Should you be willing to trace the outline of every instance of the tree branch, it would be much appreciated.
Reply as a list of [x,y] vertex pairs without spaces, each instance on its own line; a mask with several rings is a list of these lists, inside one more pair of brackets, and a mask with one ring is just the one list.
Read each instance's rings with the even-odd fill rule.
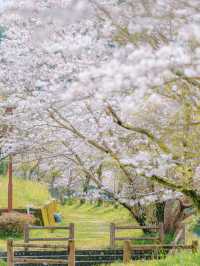
[[[161,185],[170,189],[175,190],[180,192],[191,199],[191,200],[194,204],[197,209],[200,210],[200,196],[198,192],[193,189],[189,188],[186,188],[181,185],[174,183],[176,182],[171,181],[168,179],[159,177],[155,175],[152,176],[148,178],[152,179],[151,180],[156,182]],[[144,175],[147,179],[148,177]]]
[[59,117],[57,118],[51,110],[50,115],[50,117],[57,123],[65,129],[71,132],[72,134],[88,143],[90,145],[94,147],[104,153],[108,155],[117,163],[119,167],[131,183],[132,181],[132,177],[128,171],[126,170],[126,166],[121,163],[120,160],[115,152],[114,152],[107,146],[100,144],[96,141],[88,138],[72,125],[70,121],[69,121],[60,114],[57,110],[53,109],[53,110],[56,114]]
[[129,124],[124,123],[121,119],[109,104],[107,107],[107,113],[111,115],[113,119],[113,121],[121,127],[128,130],[144,135],[159,146],[159,147],[163,152],[168,154],[172,153],[168,146],[162,141],[155,136],[148,130],[143,128],[137,127],[135,127]]

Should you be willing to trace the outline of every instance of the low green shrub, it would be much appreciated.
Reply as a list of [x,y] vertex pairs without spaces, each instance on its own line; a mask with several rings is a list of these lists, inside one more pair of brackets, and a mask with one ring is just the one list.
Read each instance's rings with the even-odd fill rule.
[[23,233],[24,225],[27,224],[32,224],[35,222],[35,218],[33,216],[25,214],[14,212],[10,212],[12,213],[3,213],[0,217],[0,232],[1,236],[17,236],[22,234]]
[[[166,259],[157,260],[143,261],[134,261],[134,262],[127,265],[128,266],[199,266],[200,264],[200,253],[193,254],[192,252],[180,252],[173,256],[167,256]],[[114,263],[109,266],[125,266],[125,264],[121,263]]]

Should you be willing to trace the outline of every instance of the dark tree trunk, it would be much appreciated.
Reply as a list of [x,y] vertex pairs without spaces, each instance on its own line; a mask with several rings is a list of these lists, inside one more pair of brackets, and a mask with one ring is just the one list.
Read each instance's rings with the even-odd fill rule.
[[165,206],[165,202],[159,202],[161,203],[156,203],[155,208],[155,214],[157,222],[158,223],[163,223],[164,221],[164,214]]
[[[120,204],[121,205],[127,209],[131,214],[133,218],[137,223],[138,225],[143,226],[148,225],[146,212],[144,207],[143,209],[143,207],[142,206],[138,205],[138,206],[133,208],[133,207],[126,205],[128,204],[122,203],[119,202]],[[141,230],[145,233],[149,233],[150,231],[146,229]]]
[[[89,193],[88,192],[90,181],[90,176],[86,175],[85,180],[85,182],[83,184],[83,193],[85,194]],[[85,201],[85,198],[81,198],[80,203],[81,205],[85,203],[86,199]]]

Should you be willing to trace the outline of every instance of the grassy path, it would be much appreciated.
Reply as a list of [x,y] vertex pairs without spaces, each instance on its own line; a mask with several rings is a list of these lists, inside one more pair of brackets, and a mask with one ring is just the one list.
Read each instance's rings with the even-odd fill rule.
[[[61,213],[63,218],[62,224],[67,225],[70,223],[75,223],[75,231],[76,247],[79,248],[84,249],[109,248],[109,233],[110,223],[114,222],[121,225],[125,224],[127,225],[133,223],[133,220],[128,211],[121,207],[115,208],[112,205],[106,206],[97,207],[91,204],[87,204],[81,205],[79,203],[75,203],[72,205],[66,205],[60,208]],[[66,231],[60,231],[50,232],[49,230],[43,231],[35,230],[30,234],[34,237],[45,237],[62,236],[66,235]],[[6,246],[6,239],[0,239],[0,249],[4,250]],[[123,235],[130,236],[134,232],[126,231],[117,235],[122,237]],[[140,235],[141,231],[137,230],[134,234],[136,236]],[[22,237],[21,239],[15,239],[18,241],[22,241]]]
[[[60,210],[62,214],[63,220],[62,224],[75,223],[75,229],[76,247],[80,249],[84,249],[107,248],[109,245],[109,226],[112,221],[117,224],[126,225],[134,223],[134,220],[130,216],[127,210],[121,207],[115,208],[112,206],[106,206],[96,207],[91,204],[87,204],[81,205],[77,203],[73,203],[75,204],[62,206]],[[15,207],[25,207],[31,204],[39,207],[46,203],[50,197],[49,196],[46,186],[34,182],[26,181],[19,179],[14,179],[14,201]],[[200,254],[198,253],[194,255],[186,253],[181,253],[180,255],[167,258],[166,260],[145,262],[134,262],[134,264],[130,264],[130,266],[184,266],[200,266]],[[0,207],[6,207],[7,203],[7,179],[0,177]],[[63,236],[67,232],[51,232],[47,230],[46,232],[36,231],[32,232],[34,237],[40,237],[44,236],[48,237],[55,236]],[[133,235],[138,236],[142,234],[139,230],[133,232],[127,231],[117,235],[119,236],[124,235],[129,236]],[[0,250],[6,250],[6,239],[0,238]],[[190,243],[194,236],[190,234],[188,237]],[[124,264],[113,264],[113,266],[121,266]],[[15,240],[22,241],[23,237]],[[0,262],[0,266],[5,265]],[[198,240],[198,237],[194,238]]]
[[[99,248],[107,248],[109,244],[109,235],[110,223],[113,222],[123,225],[124,224],[129,224],[133,223],[133,219],[129,214],[124,208],[118,207],[117,209],[112,206],[102,207],[104,206],[98,207],[94,207],[93,205],[89,204],[80,205],[76,204],[77,205],[67,206],[61,209],[64,216],[65,223],[74,222],[76,229],[76,246],[80,248],[88,248],[92,249]],[[127,232],[122,232],[121,236],[125,234],[130,236],[130,231],[125,231]],[[136,235],[140,234],[140,232],[135,232]]]
[[[121,207],[115,208],[112,205],[106,206],[97,207],[91,204],[87,204],[81,205],[77,203],[72,204],[74,205],[66,205],[61,207],[60,209],[63,219],[62,225],[63,224],[75,223],[75,228],[76,246],[79,248],[105,248],[109,246],[109,226],[111,222],[115,222],[117,224],[130,224],[134,222],[132,218],[129,214],[127,210]],[[24,180],[19,178],[14,178],[14,207],[19,208],[19,207],[26,208],[28,204],[36,207],[40,207],[46,203],[50,198],[48,191],[46,186],[37,182],[33,182]],[[0,190],[0,208],[5,208],[7,205],[7,178],[0,176],[0,181],[1,185]],[[38,237],[44,236],[48,237],[53,236],[62,236],[67,233],[58,231],[52,233],[48,231],[42,233],[41,231],[34,231],[33,236]],[[5,250],[6,244],[6,239],[2,239],[0,236],[0,250]],[[135,232],[135,236],[141,233],[139,232]],[[128,235],[131,233],[126,231],[125,234]],[[19,241],[23,240],[21,238]]]

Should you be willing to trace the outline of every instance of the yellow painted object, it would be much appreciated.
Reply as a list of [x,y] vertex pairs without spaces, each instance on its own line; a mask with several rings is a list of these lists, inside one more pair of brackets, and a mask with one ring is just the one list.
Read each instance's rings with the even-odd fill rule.
[[45,206],[41,208],[42,218],[44,227],[45,226],[49,226],[49,221],[47,209],[47,205],[45,205]]
[[50,226],[54,226],[55,224],[54,212],[55,213],[54,205],[51,201],[48,205],[47,211],[48,215],[49,224]]
[[54,213],[58,212],[59,206],[58,201],[54,199],[54,200],[51,201],[53,212],[54,210]]
[[44,226],[55,226],[56,222],[55,221],[54,215],[57,211],[58,213],[58,204],[56,200],[52,200],[52,201],[48,203],[41,208],[42,217]]

